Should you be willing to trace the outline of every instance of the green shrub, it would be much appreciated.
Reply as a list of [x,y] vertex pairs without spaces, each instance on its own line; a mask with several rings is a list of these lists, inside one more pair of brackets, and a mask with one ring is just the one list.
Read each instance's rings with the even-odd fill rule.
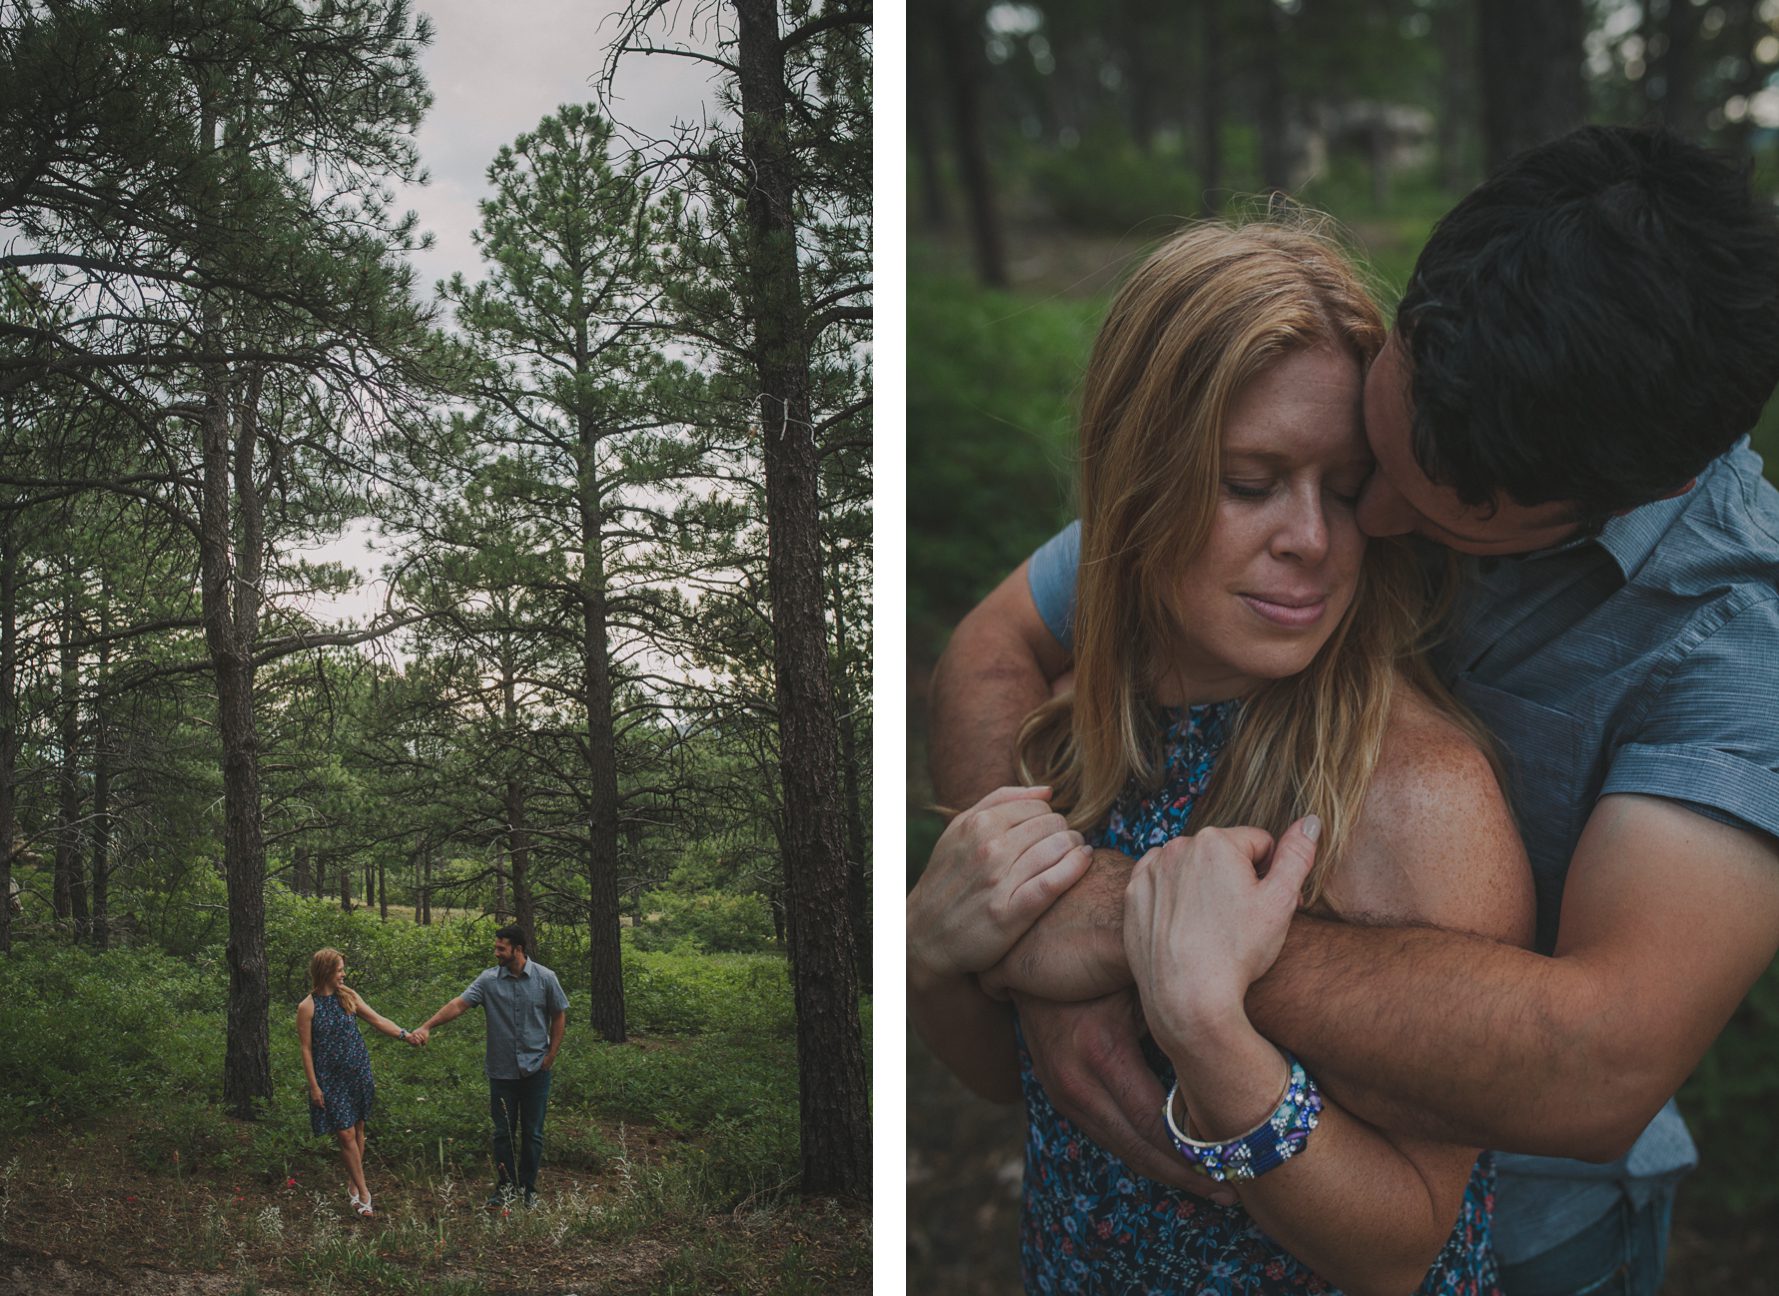
[[1119,234],[1160,235],[1203,212],[1202,184],[1176,144],[1145,154],[1122,132],[1091,133],[1074,148],[1033,156],[1027,171],[1033,192],[1062,224],[1074,228]]
[[663,950],[685,945],[695,950],[716,953],[761,951],[770,947],[775,939],[770,908],[759,894],[716,892],[690,894],[674,891],[656,891],[643,894],[641,906],[646,918],[631,934],[636,949]]

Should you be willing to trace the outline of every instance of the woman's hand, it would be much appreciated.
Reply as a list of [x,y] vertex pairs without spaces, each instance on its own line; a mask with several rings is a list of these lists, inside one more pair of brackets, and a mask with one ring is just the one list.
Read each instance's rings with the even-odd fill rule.
[[1255,828],[1209,829],[1196,835],[1177,838],[1148,853],[1137,863],[1125,894],[1124,942],[1148,1025],[1165,1052],[1190,1051],[1194,1038],[1222,1036],[1231,1023],[1246,1021],[1243,1003],[1249,986],[1270,968],[1280,952],[1313,858],[1321,822],[1312,815],[1287,831],[1276,850],[1270,834]]
[[311,1105],[319,1108],[325,1106],[323,1091],[317,1083],[311,1083],[309,1087],[309,1096]]
[[997,790],[955,818],[942,835],[923,874],[906,901],[910,969],[937,978],[976,974],[996,964],[1046,909],[1084,873],[1093,856],[1080,833],[1069,829],[1062,816],[1048,809],[1049,788],[1008,787]]

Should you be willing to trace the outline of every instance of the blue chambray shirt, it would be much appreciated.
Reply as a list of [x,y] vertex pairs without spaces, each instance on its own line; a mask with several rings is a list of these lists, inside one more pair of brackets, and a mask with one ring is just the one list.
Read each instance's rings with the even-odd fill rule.
[[566,1011],[569,1001],[554,972],[529,958],[522,973],[515,975],[497,966],[483,971],[460,996],[467,1004],[483,1006],[486,1023],[485,1073],[489,1079],[520,1079],[539,1071],[548,1052],[550,1024],[558,1012]]
[[[1723,822],[1779,836],[1779,493],[1762,478],[1761,461],[1745,440],[1710,465],[1686,495],[1655,502],[1608,521],[1598,535],[1519,557],[1466,560],[1471,577],[1439,660],[1446,681],[1497,737],[1508,767],[1509,792],[1533,869],[1538,902],[1537,947],[1548,954],[1554,945],[1567,869],[1585,822],[1601,795],[1627,793],[1666,797]],[[1506,1264],[1529,1258],[1561,1243],[1610,1209],[1622,1184],[1640,1205],[1656,1185],[1696,1166],[1696,1150],[1671,1100],[1621,1161],[1606,1165],[1502,1153],[1495,1220],[1497,1251]],[[1028,579],[1039,614],[1060,642],[1069,645],[1079,547],[1078,522],[1047,541],[1032,557]]]

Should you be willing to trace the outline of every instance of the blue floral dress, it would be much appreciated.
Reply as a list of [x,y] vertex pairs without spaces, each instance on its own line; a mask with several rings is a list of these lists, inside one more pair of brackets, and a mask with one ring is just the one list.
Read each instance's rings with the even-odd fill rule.
[[310,1105],[312,1133],[323,1136],[353,1126],[371,1115],[375,1089],[368,1049],[353,1015],[347,1013],[336,995],[313,994],[314,1011],[311,1029],[311,1047],[317,1079],[323,1093],[324,1106]]
[[[1162,1293],[1214,1293],[1218,1296],[1278,1296],[1335,1292],[1333,1288],[1265,1235],[1241,1206],[1225,1208],[1139,1176],[1113,1155],[1100,1148],[1054,1109],[1037,1079],[1022,1034],[1018,1040],[1021,1081],[1028,1112],[1021,1247],[1022,1275],[1028,1293],[1091,1293],[1095,1296],[1158,1296]],[[1235,717],[1234,702],[1163,710],[1166,779],[1153,794],[1131,786],[1114,808],[1096,843],[1137,856],[1185,832],[1194,802],[1204,791]],[[1486,1153],[1473,1169],[1454,1230],[1419,1289],[1420,1296],[1498,1296],[1497,1270],[1489,1240],[1495,1173]],[[1151,1041],[1144,1040],[1145,1055],[1166,1090],[1174,1081],[1172,1066]]]

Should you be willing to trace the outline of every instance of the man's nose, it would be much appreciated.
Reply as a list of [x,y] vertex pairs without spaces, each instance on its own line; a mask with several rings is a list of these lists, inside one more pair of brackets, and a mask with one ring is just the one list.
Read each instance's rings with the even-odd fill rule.
[[1359,527],[1367,536],[1378,538],[1407,534],[1414,531],[1418,514],[1405,498],[1392,487],[1382,472],[1374,471],[1363,488],[1355,514]]

